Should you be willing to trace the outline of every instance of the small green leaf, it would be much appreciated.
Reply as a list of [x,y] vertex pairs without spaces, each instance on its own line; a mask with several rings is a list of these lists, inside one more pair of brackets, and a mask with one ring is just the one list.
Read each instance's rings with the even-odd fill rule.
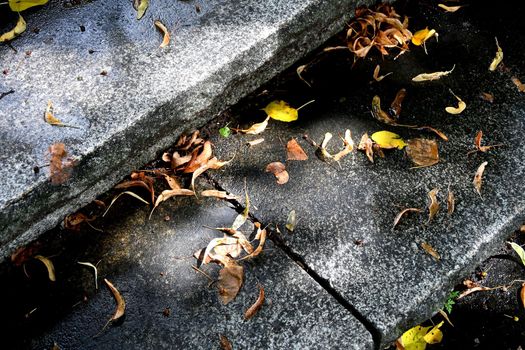
[[519,245],[513,242],[510,242],[511,247],[513,248],[520,258],[523,265],[525,265],[525,250]]
[[221,136],[226,138],[230,136],[231,134],[231,129],[227,126],[225,126],[219,129],[219,133]]

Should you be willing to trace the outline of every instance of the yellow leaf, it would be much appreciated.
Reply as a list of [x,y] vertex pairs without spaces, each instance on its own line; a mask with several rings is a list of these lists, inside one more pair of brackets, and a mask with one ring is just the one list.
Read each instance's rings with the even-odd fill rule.
[[19,15],[19,18],[15,27],[10,31],[5,33],[0,36],[0,43],[12,40],[19,35],[25,31],[27,26],[25,21],[21,15]]
[[135,0],[134,3],[134,7],[137,12],[136,16],[137,20],[140,20],[144,15],[149,5],[149,0]]
[[428,27],[427,28],[420,30],[415,33],[414,34],[411,40],[414,45],[419,46],[423,44],[429,39],[433,36],[437,34],[437,32],[433,29],[429,30]]
[[466,103],[460,98],[451,91],[450,91],[458,101],[458,107],[450,107],[450,106],[445,108],[445,111],[450,114],[459,114],[464,111],[466,107]]
[[290,107],[288,103],[284,101],[279,100],[277,101],[273,101],[270,103],[263,109],[267,114],[270,118],[281,121],[288,122],[294,121],[298,119],[298,110],[292,107]]
[[18,12],[23,11],[27,9],[32,7],[46,4],[49,0],[9,0],[9,5],[12,11]]
[[497,51],[495,57],[491,63],[489,67],[489,71],[495,71],[497,67],[502,61],[504,56],[503,53],[502,49],[499,45],[497,38],[495,38],[497,49]]
[[382,148],[387,149],[397,148],[401,150],[407,145],[402,138],[398,135],[392,132],[383,130],[384,131],[378,131],[371,135],[371,139]]
[[440,329],[439,329],[444,323],[444,321],[441,321],[438,325],[434,326],[423,338],[426,343],[430,344],[434,344],[439,343],[442,341],[443,335]]
[[425,350],[427,344],[424,339],[424,337],[428,331],[431,327],[416,326],[410,329],[404,333],[401,337],[401,342],[405,350]]
[[443,4],[438,4],[438,6],[447,12],[451,12],[451,13],[455,12],[464,6],[447,6]]

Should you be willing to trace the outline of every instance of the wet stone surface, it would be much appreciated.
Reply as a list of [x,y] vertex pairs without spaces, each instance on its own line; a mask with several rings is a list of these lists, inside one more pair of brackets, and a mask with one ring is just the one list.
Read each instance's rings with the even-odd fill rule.
[[[219,334],[225,335],[237,349],[285,348],[290,349],[322,349],[327,347],[339,349],[373,349],[371,335],[356,319],[292,260],[269,241],[263,253],[255,259],[241,263],[245,268],[245,282],[237,298],[227,305],[221,305],[215,283],[211,287],[209,279],[191,268],[197,262],[191,255],[208,244],[211,239],[222,235],[203,226],[230,226],[237,213],[225,204],[214,199],[200,200],[190,197],[163,203],[148,221],[149,207],[133,210],[137,204],[124,199],[112,209],[105,220],[97,222],[103,233],[87,229],[82,232],[55,232],[43,246],[41,253],[51,257],[57,273],[57,282],[49,282],[44,268],[37,263],[28,262],[25,267],[31,278],[26,278],[21,267],[2,267],[1,275],[6,287],[1,292],[2,320],[7,327],[3,341],[4,348],[29,349],[50,349],[55,341],[61,349],[170,349],[174,348],[219,349]],[[103,282],[103,278],[110,280],[126,300],[126,313],[123,320],[100,331],[115,310],[115,301]],[[253,318],[247,321],[243,317],[245,310],[254,303],[258,295],[258,283],[265,287],[266,302]],[[79,265],[76,261],[98,262],[99,290],[95,290],[92,269]],[[219,268],[215,265],[201,266],[203,272],[215,279]]]
[[[0,100],[0,175],[3,179],[0,189],[0,258],[54,226],[66,215],[91,201],[129,173],[154,158],[159,151],[174,143],[179,134],[185,130],[203,125],[221,111],[255,89],[339,30],[352,14],[355,1],[345,0],[327,2],[318,0],[264,1],[169,1],[152,1],[145,16],[138,22],[131,2],[113,2],[87,1],[77,2],[51,1],[48,5],[23,12],[29,29],[9,45],[0,46],[0,94],[14,90]],[[53,187],[48,180],[49,146],[58,142],[64,143],[70,156],[77,160],[69,181]],[[43,116],[49,99],[53,103],[55,116],[63,122],[78,128],[53,127],[45,123]],[[171,32],[172,42],[165,49],[158,48],[162,38],[152,23],[160,19]],[[9,22],[2,20],[1,32],[8,29]],[[34,167],[41,167],[37,174]]]
[[[351,71],[345,53],[327,55],[302,75],[312,83],[312,90],[299,81],[274,87],[278,92],[238,110],[239,119],[219,121],[218,127],[227,122],[244,127],[264,119],[264,112],[257,111],[274,98],[285,99],[296,107],[311,99],[317,100],[299,112],[299,121],[287,124],[272,120],[263,135],[220,138],[216,129],[210,128],[219,155],[224,159],[236,153],[236,161],[212,175],[219,186],[234,193],[242,193],[245,177],[257,218],[266,224],[275,224],[280,228],[282,241],[304,260],[305,264],[324,278],[352,305],[381,332],[383,345],[393,341],[405,330],[426,319],[442,307],[448,293],[460,278],[495,251],[505,238],[523,222],[525,213],[523,160],[525,156],[522,132],[525,127],[525,98],[511,82],[511,75],[522,76],[525,72],[519,61],[519,41],[514,30],[518,24],[507,17],[500,19],[501,26],[487,27],[489,11],[469,6],[456,15],[423,8],[414,20],[414,28],[428,26],[440,32],[439,43],[428,42],[429,56],[416,47],[395,61],[387,59],[381,64],[381,73],[394,72],[380,83],[369,84],[376,61],[359,61]],[[385,110],[401,86],[408,90],[401,115],[401,123],[433,126],[446,134],[450,141],[438,140],[441,160],[436,166],[415,169],[403,151],[385,151],[386,158],[370,163],[362,152],[355,152],[342,160],[340,166],[323,163],[315,157],[313,148],[301,139],[305,133],[319,143],[326,131],[335,135],[327,149],[334,154],[343,147],[337,136],[349,128],[357,145],[362,134],[383,130],[395,131],[405,139],[417,137],[437,139],[434,134],[380,124],[370,116],[370,104],[374,95],[381,96]],[[305,162],[287,161],[290,182],[279,186],[272,175],[264,172],[267,164],[276,161],[286,162],[286,143],[292,137],[296,138],[311,157]],[[392,229],[394,218],[403,208],[414,207],[425,209],[429,201],[426,193],[437,187],[441,209],[433,222],[427,223],[427,213],[406,216],[396,229]],[[495,53],[494,34],[504,48],[506,69],[489,73],[488,67]],[[450,70],[455,63],[456,68],[449,76],[433,82],[413,83],[410,79],[419,73]],[[489,152],[467,155],[474,147],[474,138],[478,129],[484,132],[483,144],[506,144]],[[484,160],[488,163],[483,179],[482,196],[476,194],[472,182],[477,168]],[[447,114],[443,109],[457,103],[449,88],[467,103],[467,109],[460,115]],[[297,211],[298,225],[292,235],[283,228],[290,210]],[[449,186],[456,196],[456,211],[449,218],[446,213],[446,199]],[[426,242],[442,256],[439,261],[427,254],[420,245]],[[266,140],[261,144],[248,148],[243,142],[260,137]],[[494,94],[493,105],[479,98],[481,91]]]

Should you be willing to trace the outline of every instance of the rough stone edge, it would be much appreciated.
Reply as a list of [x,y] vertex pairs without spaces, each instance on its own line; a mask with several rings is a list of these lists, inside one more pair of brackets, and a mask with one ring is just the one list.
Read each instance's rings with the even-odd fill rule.
[[[158,152],[172,144],[180,133],[204,124],[209,121],[218,113],[224,110],[292,64],[308,52],[314,49],[342,29],[344,25],[353,15],[353,9],[362,4],[373,4],[374,0],[362,0],[358,2],[345,0],[343,4],[322,1],[312,4],[279,28],[277,32],[257,43],[216,72],[213,76],[195,86],[140,118],[137,123],[118,133],[83,158],[76,167],[78,174],[65,186],[51,188],[49,183],[43,183],[6,207],[0,215],[0,221],[11,223],[19,222],[11,232],[2,232],[8,236],[5,244],[0,247],[0,259],[4,259],[18,247],[36,238],[42,233],[58,224],[66,215],[89,203],[98,195],[108,190],[117,182],[133,170],[154,158]],[[171,121],[161,130],[157,130],[158,139],[149,147],[136,156],[133,147],[123,147],[133,135],[133,144],[148,143],[142,133],[135,133],[148,125],[167,118]],[[200,87],[215,83],[225,88],[215,96],[202,96],[207,107],[200,110],[187,110],[191,105],[190,100],[205,90]],[[222,84],[222,78],[230,72],[233,66],[251,63],[251,70],[240,76],[231,76],[227,84]],[[276,42],[281,45],[269,60],[261,62],[258,58],[265,56],[257,54],[271,48]],[[110,160],[112,167],[101,173],[99,168],[103,160],[107,160],[108,155],[114,155]],[[170,116],[178,113],[185,124],[175,123]],[[320,14],[313,24],[304,19],[312,18],[313,14]],[[75,196],[71,196],[69,188],[81,188]],[[82,179],[82,174],[97,174],[90,178]],[[126,154],[119,153],[117,158],[115,150],[126,149]],[[50,192],[55,200],[49,199]],[[137,138],[137,134],[144,138]]]

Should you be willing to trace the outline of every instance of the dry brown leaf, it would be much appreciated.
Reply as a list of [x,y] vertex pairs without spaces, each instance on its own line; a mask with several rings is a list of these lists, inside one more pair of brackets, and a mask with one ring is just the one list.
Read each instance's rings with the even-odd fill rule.
[[439,254],[432,246],[425,242],[422,242],[421,245],[422,248],[430,255],[437,260],[440,260],[441,258]]
[[477,151],[484,152],[484,153],[491,149],[492,148],[503,146],[503,144],[498,144],[485,146],[481,146],[481,142],[482,140],[483,134],[482,130],[479,130],[476,135],[475,138],[474,143],[476,150],[474,151],[469,152],[469,153]]
[[50,281],[55,282],[56,280],[55,269],[53,264],[51,260],[41,255],[36,255],[34,258],[42,262],[45,266],[48,272],[48,277]]
[[475,292],[486,291],[494,290],[500,288],[498,287],[493,288],[481,286],[475,282],[474,282],[470,280],[466,280],[462,282],[467,288],[467,290],[463,291],[456,299],[458,300],[466,296]]
[[229,200],[233,199],[237,199],[237,196],[230,194],[229,195],[226,191],[212,190],[205,190],[201,192],[201,195],[204,197],[213,197],[221,199],[225,199]]
[[200,176],[203,173],[209,169],[211,169],[219,162],[217,158],[213,156],[208,162],[204,164],[193,172],[191,182],[191,187],[195,192],[195,181],[199,175]]
[[417,208],[406,208],[397,214],[394,221],[392,229],[393,228],[395,228],[398,224],[403,216],[407,213],[412,212],[421,212],[424,210]]
[[[217,260],[218,256],[219,256],[219,261],[224,261],[220,257],[225,257],[228,253],[236,251],[239,249],[238,253],[240,254],[241,247],[238,239],[235,237],[225,235],[224,237],[212,239],[208,244],[204,252],[203,259],[203,264],[206,264],[214,260]],[[229,246],[225,248],[217,249],[217,248],[223,246]],[[213,250],[218,254],[211,254]],[[236,257],[235,255],[231,257]]]
[[202,147],[195,150],[192,155],[192,159],[185,166],[183,170],[184,173],[192,173],[210,160],[213,155],[212,145],[210,141],[206,141]]
[[171,168],[173,169],[177,169],[181,167],[182,167],[182,165],[186,164],[191,161],[193,157],[192,154],[187,154],[183,156],[180,155],[179,152],[174,152],[170,159],[166,161],[171,162]]
[[39,242],[35,242],[35,243],[26,246],[20,247],[17,249],[15,251],[10,257],[11,262],[16,266],[20,266],[22,265],[34,256],[36,252],[40,249],[41,244]]
[[96,216],[89,217],[82,213],[79,212],[67,215],[64,219],[64,228],[74,231],[80,231],[80,225],[85,222],[88,223],[95,220]]
[[416,82],[420,82],[436,80],[440,79],[440,78],[448,75],[454,70],[455,66],[455,64],[450,71],[441,71],[430,73],[424,73],[420,74],[413,78],[412,77],[412,81]]
[[259,255],[262,251],[264,247],[267,236],[267,230],[265,229],[260,229],[260,225],[259,225],[255,239],[259,239],[259,243],[256,249],[250,254],[240,259],[240,260],[244,260],[253,258]]
[[369,138],[367,133],[366,133],[362,135],[360,142],[357,148],[359,150],[365,151],[366,155],[371,162],[375,162],[373,157],[374,153],[373,148],[373,141]]
[[497,38],[495,38],[496,45],[497,47],[497,51],[495,56],[489,67],[489,71],[495,71],[498,66],[502,61],[504,56],[503,53],[502,49],[499,45]]
[[476,172],[473,180],[473,184],[477,193],[481,196],[482,178],[485,168],[488,163],[489,162],[485,161],[479,166]]
[[419,167],[423,167],[435,165],[439,162],[439,155],[437,142],[434,140],[420,138],[414,139],[409,139],[405,148],[407,154],[412,161]]
[[232,301],[237,295],[243,283],[244,277],[244,268],[233,261],[226,264],[219,272],[219,276],[217,284],[220,298],[223,304],[225,305]]
[[190,148],[195,147],[199,145],[205,141],[203,139],[199,137],[200,132],[197,130],[195,131],[194,131],[190,137],[184,134],[180,136],[175,146],[176,149],[182,151],[188,151]]
[[221,334],[219,334],[220,344],[222,350],[233,350],[232,344],[231,343],[227,337]]
[[458,101],[458,106],[456,107],[450,107],[450,106],[445,108],[445,111],[450,114],[458,114],[462,113],[465,109],[466,107],[466,103],[460,98],[451,91],[450,91],[453,95]]
[[153,184],[153,180],[151,180],[151,182],[146,183],[145,181],[141,180],[131,180],[129,181],[125,181],[119,184],[114,187],[116,189],[126,189],[132,187],[141,187],[147,189],[151,196],[151,202],[154,203],[155,198]]
[[345,132],[345,137],[343,138],[341,137],[343,144],[344,148],[333,156],[333,159],[337,162],[345,156],[353,151],[354,147],[354,143],[352,139],[350,130],[348,128]]
[[453,13],[457,11],[464,6],[449,6],[442,4],[438,4],[438,6],[447,12]]
[[295,138],[293,138],[287,142],[287,161],[290,160],[296,160],[300,161],[307,160],[308,156],[300,145]]
[[389,75],[393,74],[393,72],[390,72],[384,75],[380,76],[379,75],[380,69],[380,65],[377,65],[374,70],[373,75],[373,79],[377,82],[379,82]]
[[480,98],[490,103],[492,103],[494,102],[494,98],[493,94],[485,92],[481,92],[483,93],[480,93]]
[[437,198],[437,194],[439,191],[439,189],[435,188],[428,193],[428,196],[431,202],[430,201],[429,210],[429,215],[427,223],[430,223],[436,215],[439,210],[440,206]]
[[522,306],[525,308],[525,283],[522,283],[522,285],[520,291],[520,298]]
[[62,184],[70,178],[72,169],[74,165],[74,161],[67,158],[67,152],[64,143],[56,143],[49,146],[50,162],[49,166],[50,172],[50,180],[53,185],[57,185]]
[[391,116],[397,120],[398,119],[399,119],[402,107],[402,103],[404,99],[406,96],[406,89],[402,88],[397,93],[392,103],[391,104],[389,111]]
[[251,147],[252,147],[261,143],[264,142],[264,138],[257,138],[259,139],[252,140],[247,142],[247,144]]
[[178,180],[174,177],[168,175],[164,175],[164,177],[170,188],[173,190],[181,189],[182,188]]
[[64,124],[58,119],[54,116],[54,110],[53,106],[52,101],[49,100],[47,104],[46,110],[44,115],[44,119],[48,124],[56,126],[64,126]]
[[137,199],[146,204],[150,204],[149,203],[136,194],[130,191],[124,191],[113,198],[110,204],[105,211],[102,216],[103,217],[105,216],[112,206],[120,196],[125,195],[123,194],[129,195]]
[[151,216],[154,211],[158,206],[161,203],[167,200],[172,197],[177,196],[191,196],[195,195],[195,192],[191,190],[187,189],[173,189],[171,190],[166,190],[162,191],[160,195],[158,196],[154,206],[149,216],[150,219],[152,217]]
[[325,147],[332,137],[331,133],[327,132],[324,136],[322,143],[319,145],[314,141],[306,134],[303,135],[303,139],[307,141],[310,144],[316,149],[315,153],[316,157],[322,161],[328,163],[326,164],[330,164],[334,162],[333,156],[327,151]]
[[381,107],[380,97],[376,95],[376,96],[373,97],[372,104],[371,113],[374,118],[379,121],[389,125],[397,125],[396,120],[392,119],[389,114],[382,110]]
[[277,183],[281,185],[287,183],[289,179],[289,175],[284,164],[280,162],[272,162],[266,166],[265,171],[268,172],[272,173],[276,178],[277,179]]
[[518,88],[519,92],[525,92],[525,86],[517,77],[513,76],[511,78],[512,81],[515,85]]
[[257,299],[254,304],[247,309],[244,315],[245,320],[249,320],[250,319],[260,310],[264,303],[265,299],[265,292],[263,286],[259,284],[259,294]]
[[169,45],[170,41],[170,35],[168,30],[164,24],[160,21],[159,20],[155,20],[154,24],[162,33],[163,34],[163,38],[162,42],[159,47],[162,48],[163,48]]
[[302,77],[302,74],[307,67],[307,64],[299,66],[296,70],[296,72],[299,78],[304,82],[311,88],[312,87],[310,83]]
[[447,213],[449,216],[453,214],[455,210],[455,197],[449,186],[447,198]]
[[98,270],[96,266],[91,263],[87,262],[77,262],[78,264],[90,267],[94,270],[94,275],[95,287],[97,291],[98,289]]
[[288,215],[286,224],[285,226],[288,231],[293,232],[295,229],[297,222],[296,214],[295,210],[291,210]]
[[109,280],[105,279],[104,280],[104,281],[111,292],[112,293],[117,305],[115,311],[113,315],[108,322],[116,321],[120,319],[125,313],[126,304],[124,299],[120,293],[117,289]]
[[254,124],[250,127],[247,129],[236,129],[232,128],[232,130],[245,134],[256,135],[261,133],[264,132],[268,124],[270,117],[268,116],[263,122]]

